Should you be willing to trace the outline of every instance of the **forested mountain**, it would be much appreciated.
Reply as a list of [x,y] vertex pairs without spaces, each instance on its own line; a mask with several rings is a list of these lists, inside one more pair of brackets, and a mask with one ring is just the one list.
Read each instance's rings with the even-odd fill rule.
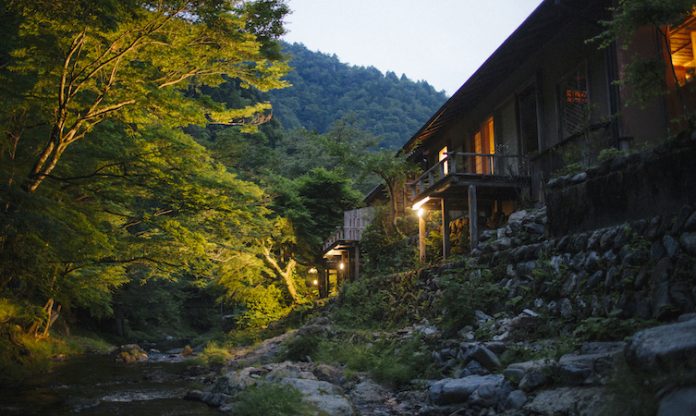
[[425,81],[414,82],[403,75],[399,77],[393,72],[382,73],[374,67],[358,67],[342,63],[337,56],[311,51],[301,44],[284,44],[284,52],[290,56],[290,64],[293,69],[285,78],[293,87],[269,92],[274,115],[286,129],[303,128],[323,133],[337,120],[347,117],[359,120],[359,127],[382,138],[381,146],[393,148],[401,146],[439,107],[447,98],[444,92],[438,92]]

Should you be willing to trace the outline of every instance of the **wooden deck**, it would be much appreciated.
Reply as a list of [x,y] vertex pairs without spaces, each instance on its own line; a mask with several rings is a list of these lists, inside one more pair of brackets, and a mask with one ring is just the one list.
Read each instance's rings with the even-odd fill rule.
[[374,215],[374,209],[370,207],[344,211],[344,222],[343,226],[338,227],[332,235],[324,241],[323,248],[323,252],[327,252],[347,243],[360,241],[364,230],[371,222]]
[[467,198],[467,190],[470,185],[476,186],[483,197],[487,193],[502,195],[515,192],[520,188],[528,184],[529,180],[528,164],[526,158],[516,155],[467,153],[461,152],[449,152],[445,158],[422,174],[419,178],[409,184],[411,189],[411,201],[419,201],[426,197],[443,198],[462,196],[463,200]]

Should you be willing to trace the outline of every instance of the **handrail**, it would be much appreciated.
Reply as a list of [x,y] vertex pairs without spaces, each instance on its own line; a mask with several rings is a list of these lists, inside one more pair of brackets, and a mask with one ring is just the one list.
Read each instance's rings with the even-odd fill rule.
[[343,225],[337,227],[334,232],[324,242],[322,247],[325,252],[338,241],[361,241],[363,230],[371,223],[374,213],[372,208],[368,207],[344,212],[344,221]]
[[[447,176],[459,174],[470,174],[484,176],[513,177],[523,177],[528,175],[527,171],[527,161],[524,156],[499,153],[447,152],[442,160],[427,170],[418,178],[409,184],[416,194],[420,194]],[[512,159],[518,162],[504,163],[503,160]]]

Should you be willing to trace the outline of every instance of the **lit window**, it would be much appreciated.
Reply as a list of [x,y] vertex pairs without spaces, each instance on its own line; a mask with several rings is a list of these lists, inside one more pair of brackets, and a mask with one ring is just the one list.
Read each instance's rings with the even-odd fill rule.
[[[447,158],[447,154],[448,150],[446,145],[439,151],[438,156],[438,162],[441,162]],[[443,164],[443,171],[444,175],[448,175],[448,163],[446,162],[444,163]]]
[[559,86],[561,97],[561,122],[564,138],[580,133],[587,127],[589,114],[589,100],[586,65],[584,63],[572,72],[563,78]]
[[693,45],[696,43],[696,17],[692,16],[676,27],[670,29],[669,36],[671,56],[678,82],[683,85],[695,76],[696,68],[696,57]]

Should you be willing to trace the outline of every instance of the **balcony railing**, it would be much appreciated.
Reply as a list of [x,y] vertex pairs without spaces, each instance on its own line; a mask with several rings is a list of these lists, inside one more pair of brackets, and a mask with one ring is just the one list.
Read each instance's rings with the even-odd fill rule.
[[325,240],[323,246],[323,250],[326,251],[332,247],[336,242],[343,241],[360,241],[365,228],[371,223],[374,215],[374,211],[372,207],[367,207],[344,212],[344,222],[343,226],[337,228],[334,233]]
[[486,177],[506,179],[529,176],[526,158],[519,155],[449,152],[444,159],[423,173],[420,177],[410,184],[415,195],[421,194],[445,178],[452,175],[476,177]]

